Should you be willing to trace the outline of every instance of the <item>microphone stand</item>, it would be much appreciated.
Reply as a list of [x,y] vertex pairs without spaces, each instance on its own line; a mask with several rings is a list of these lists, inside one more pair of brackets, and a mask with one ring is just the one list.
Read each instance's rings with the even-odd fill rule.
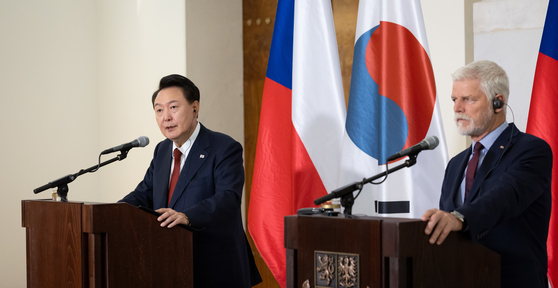
[[126,149],[128,150],[123,150],[115,157],[102,163],[93,166],[89,168],[80,170],[79,172],[74,174],[70,174],[50,182],[44,185],[33,190],[34,193],[37,194],[45,190],[52,188],[57,187],[57,193],[60,197],[62,202],[68,202],[67,198],[67,194],[69,191],[68,184],[74,181],[77,177],[86,173],[92,172],[96,172],[99,168],[114,162],[116,161],[120,161],[126,158],[128,153],[130,149]]
[[377,174],[369,178],[365,178],[359,182],[355,182],[339,188],[326,195],[315,200],[314,203],[316,205],[320,205],[320,204],[335,198],[341,198],[341,204],[344,208],[344,215],[349,218],[352,214],[352,207],[354,203],[355,198],[354,197],[353,192],[357,190],[361,191],[364,185],[382,177],[406,167],[410,167],[415,164],[418,153],[413,155],[407,155],[410,157],[404,163],[397,166],[386,171]]

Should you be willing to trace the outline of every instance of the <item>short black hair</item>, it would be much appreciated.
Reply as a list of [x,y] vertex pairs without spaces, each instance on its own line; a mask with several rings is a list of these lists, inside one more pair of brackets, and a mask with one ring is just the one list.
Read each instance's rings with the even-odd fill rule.
[[192,81],[185,77],[181,75],[175,74],[170,75],[166,76],[161,79],[159,85],[159,89],[154,92],[152,98],[152,103],[154,107],[154,102],[159,92],[163,89],[171,87],[177,87],[181,89],[184,96],[190,105],[195,101],[200,101],[200,93],[198,88]]

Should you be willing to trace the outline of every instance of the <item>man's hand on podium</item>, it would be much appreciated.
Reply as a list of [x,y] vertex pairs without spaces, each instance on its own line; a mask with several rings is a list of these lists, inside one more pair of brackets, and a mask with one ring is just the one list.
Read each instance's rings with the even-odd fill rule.
[[461,231],[463,227],[463,222],[450,213],[441,210],[435,209],[430,209],[423,214],[421,218],[422,221],[428,222],[425,229],[425,235],[431,235],[429,241],[431,244],[435,243],[439,245],[442,244],[451,231]]
[[176,211],[170,208],[161,208],[155,211],[157,212],[163,214],[156,219],[159,221],[164,221],[161,223],[161,227],[166,227],[171,228],[179,224],[183,224],[187,226],[190,224],[189,218],[183,213],[179,212]]

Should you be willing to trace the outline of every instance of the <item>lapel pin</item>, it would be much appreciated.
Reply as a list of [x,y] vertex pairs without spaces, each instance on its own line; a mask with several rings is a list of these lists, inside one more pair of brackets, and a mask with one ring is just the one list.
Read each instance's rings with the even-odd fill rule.
[[500,149],[504,149],[504,146],[500,146]]
[[205,156],[206,155],[200,154],[200,158],[204,158]]

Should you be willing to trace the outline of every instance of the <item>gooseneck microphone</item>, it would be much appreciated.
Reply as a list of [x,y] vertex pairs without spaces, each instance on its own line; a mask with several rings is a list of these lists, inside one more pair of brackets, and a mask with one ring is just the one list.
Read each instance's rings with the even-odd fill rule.
[[140,136],[140,137],[130,142],[111,148],[105,150],[101,152],[101,155],[103,155],[115,152],[126,150],[130,150],[131,148],[138,147],[144,147],[148,145],[149,143],[149,138],[145,136]]
[[[67,194],[69,190],[68,184],[74,181],[78,176],[88,173],[96,172],[99,168],[114,162],[116,161],[120,161],[126,158],[129,150],[134,147],[144,147],[149,144],[149,140],[146,136],[141,136],[135,140],[131,142],[127,143],[108,149],[104,150],[99,156],[99,162],[98,164],[86,169],[82,169],[77,173],[68,175],[55,180],[33,190],[35,194],[39,193],[47,189],[53,188],[57,188],[57,192],[62,202],[67,202]],[[109,160],[102,163],[100,162],[102,154],[107,154],[118,151],[122,152],[119,155]]]
[[432,150],[436,148],[439,144],[439,139],[435,136],[431,136],[424,139],[424,140],[417,144],[413,146],[403,150],[387,158],[386,161],[387,162],[395,160],[405,156],[412,155],[416,155],[423,150]]
[[[335,198],[341,198],[341,205],[345,208],[344,213],[346,215],[352,215],[352,207],[356,198],[362,190],[363,185],[368,184],[366,183],[379,184],[386,180],[388,174],[397,171],[406,167],[410,167],[416,164],[416,155],[423,150],[427,149],[431,150],[437,147],[439,144],[438,138],[434,136],[429,136],[419,143],[411,147],[401,151],[391,156],[386,159],[387,162],[406,156],[410,156],[410,158],[394,168],[387,169],[388,164],[386,162],[386,171],[377,174],[369,178],[365,178],[359,182],[355,182],[339,188],[324,196],[315,200],[313,204],[317,205]],[[384,180],[379,183],[375,183],[371,181],[384,177]],[[359,193],[355,196],[352,193],[359,189]]]

